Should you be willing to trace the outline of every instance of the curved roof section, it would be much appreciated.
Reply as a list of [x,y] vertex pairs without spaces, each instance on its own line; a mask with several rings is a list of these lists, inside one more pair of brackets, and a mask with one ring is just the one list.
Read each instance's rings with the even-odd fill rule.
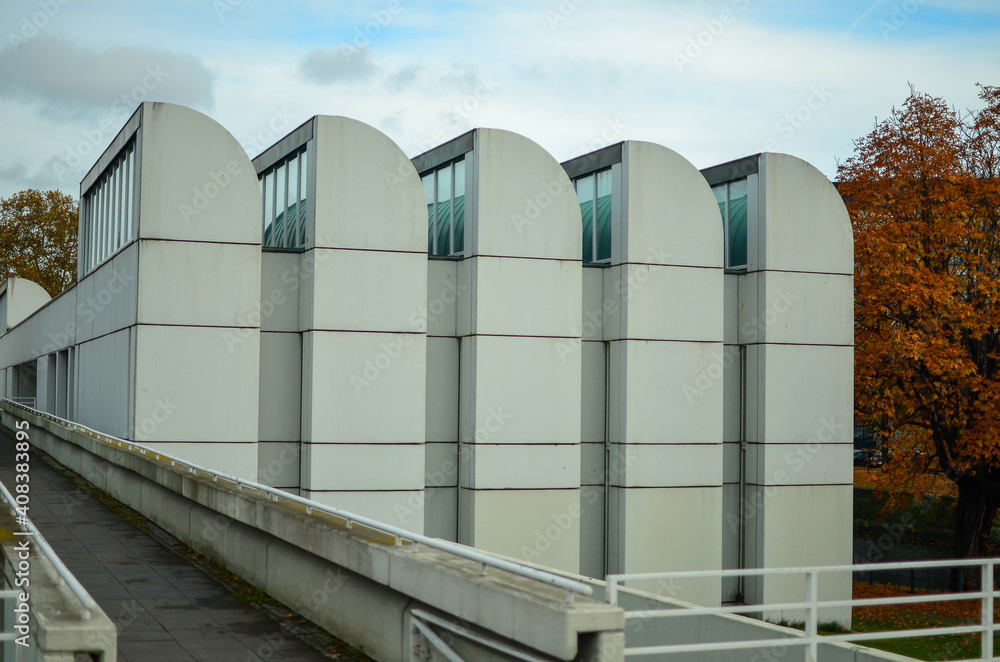
[[764,247],[761,253],[762,269],[851,275],[854,271],[854,251],[852,226],[849,215],[840,194],[823,173],[804,160],[786,154],[766,153],[760,156],[762,219],[761,236],[764,240]]
[[139,238],[147,238],[228,243],[261,243],[261,198],[256,172],[244,149],[228,130],[204,114],[186,107],[168,103],[146,102],[141,107]]
[[535,142],[517,133],[498,129],[477,129],[475,133],[473,195],[467,206],[466,232],[472,234],[467,239],[468,255],[486,255],[576,260],[582,260],[582,217],[575,189],[564,169],[552,155]]
[[421,181],[411,161],[394,141],[377,129],[360,121],[340,116],[316,116],[314,122],[316,175],[315,198],[315,234],[310,244],[321,247],[420,252],[427,252],[427,205]]
[[672,265],[722,268],[724,261],[724,232],[716,199],[702,173],[682,155],[662,145],[640,141],[625,141],[623,148],[627,193],[624,235],[628,243],[620,257],[620,262],[653,262]]

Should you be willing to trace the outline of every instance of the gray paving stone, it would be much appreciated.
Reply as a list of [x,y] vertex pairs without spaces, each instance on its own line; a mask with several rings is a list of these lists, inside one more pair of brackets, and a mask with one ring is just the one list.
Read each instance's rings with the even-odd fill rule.
[[[326,657],[297,639],[280,632],[280,626],[252,607],[232,598],[227,590],[93,498],[38,457],[31,458],[32,503],[29,515],[66,565],[72,571],[118,627],[118,659],[122,662],[247,662],[259,647],[275,640],[283,644],[272,659],[290,662],[320,662]],[[13,484],[13,443],[6,429],[0,428],[0,482]],[[264,638],[267,633],[274,634],[270,640]]]

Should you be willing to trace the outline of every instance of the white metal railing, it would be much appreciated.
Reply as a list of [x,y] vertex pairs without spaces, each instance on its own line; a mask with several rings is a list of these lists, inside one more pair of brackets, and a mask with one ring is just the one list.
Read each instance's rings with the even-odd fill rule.
[[[805,646],[807,662],[817,662],[818,645],[822,644],[969,634],[981,634],[981,657],[971,659],[986,660],[1000,659],[993,656],[994,633],[1000,626],[994,623],[994,601],[999,595],[994,585],[994,567],[1000,563],[1000,558],[949,560],[862,564],[835,566],[621,574],[607,575],[607,602],[617,606],[619,587],[629,581],[670,580],[782,575],[788,576],[803,575],[805,580],[804,600],[782,603],[626,611],[626,621],[664,617],[677,618],[708,615],[749,614],[782,610],[800,610],[806,614],[804,634],[788,638],[644,646],[624,649],[626,657],[670,653],[690,653],[792,646]],[[819,576],[825,574],[911,569],[919,568],[975,568],[980,571],[981,590],[957,593],[922,593],[917,595],[877,598],[821,600],[818,593]],[[861,607],[961,601],[980,600],[980,623],[975,625],[824,635],[818,633],[819,617],[821,610],[838,607]]]
[[105,443],[133,449],[143,455],[150,454],[170,461],[172,466],[178,464],[187,468],[189,473],[209,475],[215,483],[220,479],[233,483],[239,491],[246,487],[267,495],[267,499],[276,501],[283,499],[304,505],[307,516],[316,510],[344,520],[346,528],[350,529],[355,523],[375,531],[383,532],[394,537],[396,546],[402,545],[403,541],[410,541],[415,552],[419,545],[445,552],[479,563],[481,574],[486,575],[486,567],[492,567],[557,587],[567,591],[566,601],[571,602],[574,594],[593,595],[593,588],[585,583],[502,559],[450,542],[421,535],[359,515],[338,509],[316,501],[298,496],[284,490],[209,469],[194,463],[140,444],[114,437],[85,426],[24,405],[5,398],[4,400],[19,408],[68,428],[83,432]]
[[[60,583],[64,583],[77,598],[81,604],[80,616],[82,620],[90,620],[91,614],[100,610],[99,606],[82,585],[61,560],[31,520],[17,510],[17,502],[2,482],[0,482],[0,495],[10,508],[12,515],[17,515],[17,523],[24,529],[19,533],[14,531],[14,535],[23,535],[33,540],[35,546],[48,560],[56,570]],[[6,592],[2,592],[0,596],[6,597]],[[15,591],[15,595],[21,592]]]

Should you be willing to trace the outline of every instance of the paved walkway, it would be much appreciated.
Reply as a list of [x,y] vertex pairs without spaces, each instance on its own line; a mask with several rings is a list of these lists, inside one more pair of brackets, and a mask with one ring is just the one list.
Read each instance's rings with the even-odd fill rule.
[[[186,562],[161,543],[89,495],[83,489],[33,454],[30,469],[31,497],[29,515],[57,553],[119,629],[118,656],[119,662],[315,662],[330,658],[302,642],[258,610],[232,597],[229,591],[199,569]],[[14,445],[8,430],[0,426],[0,482],[13,486]]]

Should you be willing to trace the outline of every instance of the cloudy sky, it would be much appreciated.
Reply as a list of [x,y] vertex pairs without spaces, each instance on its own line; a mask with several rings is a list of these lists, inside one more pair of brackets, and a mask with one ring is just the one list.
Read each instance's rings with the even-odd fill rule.
[[505,128],[529,136],[562,160],[623,139],[649,140],[670,146],[701,168],[763,150],[787,152],[807,159],[832,177],[837,160],[850,156],[853,141],[905,99],[910,83],[961,108],[978,108],[976,83],[1000,84],[1000,3],[995,0],[523,0],[380,0],[375,2],[319,0],[147,0],[137,3],[103,0],[1,0],[0,19],[0,197],[24,188],[58,188],[78,196],[80,179],[138,103],[145,99],[180,103],[202,111],[228,128],[253,156],[314,114],[347,115],[380,128],[412,156],[476,126]]

